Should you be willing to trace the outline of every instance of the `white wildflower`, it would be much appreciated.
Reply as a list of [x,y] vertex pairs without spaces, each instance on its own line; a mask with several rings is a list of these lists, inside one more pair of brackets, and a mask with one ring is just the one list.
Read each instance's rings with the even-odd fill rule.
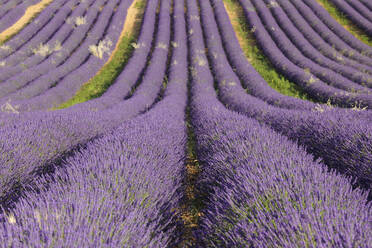
[[308,81],[309,84],[311,84],[317,81],[318,80],[314,77],[312,76],[314,75],[311,75],[309,80]]
[[93,45],[89,46],[89,51],[95,56],[101,59],[103,58],[104,53],[105,53],[109,54],[111,46],[113,45],[111,40],[107,39],[106,39],[99,41],[98,45]]
[[56,209],[55,216],[57,221],[62,215],[63,214],[59,213]]
[[267,8],[275,7],[279,7],[279,4],[278,3],[274,1],[270,1],[270,2],[267,6],[269,7]]
[[334,107],[331,103],[331,99],[328,99],[326,103],[327,104],[316,104],[315,108],[314,109],[314,110],[322,113],[323,112],[326,110],[330,110],[334,108]]
[[15,216],[13,214],[9,214],[11,215],[7,216],[7,219],[10,224],[15,224],[16,222]]
[[193,20],[198,20],[196,21],[200,20],[200,17],[198,15],[191,15],[190,18],[191,22]]
[[329,108],[333,108],[333,106],[331,102],[331,99],[328,99],[326,103],[326,104]]
[[321,113],[325,111],[325,109],[321,106],[323,105],[317,104],[314,109],[316,111],[321,112]]
[[0,46],[0,49],[5,50],[11,50],[11,47],[8,45],[4,45],[4,44]]
[[133,42],[132,44],[131,42],[132,48],[133,46],[136,50],[137,49],[141,47],[141,44]]
[[[34,213],[34,217],[38,223],[40,230],[42,227],[42,223],[41,221],[43,216],[42,215],[38,210],[35,210]],[[44,219],[47,220],[47,215],[46,216],[45,214]]]
[[36,55],[39,55],[43,57],[50,55],[53,51],[54,50],[50,48],[48,44],[44,44],[40,43],[38,47],[33,49],[32,48],[32,52]]
[[6,103],[1,106],[1,111],[4,112],[14,113],[19,114],[18,108],[19,110],[19,105],[14,105],[14,107],[11,103],[11,99],[9,99]]
[[160,43],[157,44],[157,48],[159,48],[167,50],[168,46],[165,44],[160,42]]
[[198,56],[196,59],[197,62],[199,66],[205,66],[207,63],[207,61],[202,58]]
[[352,107],[351,110],[356,111],[362,111],[367,110],[367,106],[363,107],[361,107],[361,102],[355,102],[354,107],[353,105],[353,109]]
[[75,18],[75,22],[74,22],[76,26],[78,26],[86,24],[86,17],[80,16],[79,16]]

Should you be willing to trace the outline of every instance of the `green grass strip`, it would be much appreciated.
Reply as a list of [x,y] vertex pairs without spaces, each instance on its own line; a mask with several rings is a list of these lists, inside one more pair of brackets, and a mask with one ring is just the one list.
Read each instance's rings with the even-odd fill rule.
[[256,70],[272,88],[284,95],[290,96],[298,98],[305,100],[316,101],[311,98],[304,92],[302,88],[293,82],[286,79],[286,77],[276,70],[272,64],[257,45],[256,40],[253,34],[250,30],[246,22],[244,12],[237,0],[223,0],[224,3],[229,15],[234,29],[239,41],[241,47],[247,58],[250,63]]
[[334,4],[327,0],[316,0],[331,16],[333,18],[355,37],[364,43],[370,46],[372,46],[372,37],[370,37],[360,28],[356,25],[350,20],[349,20],[345,14],[338,9],[337,8]]
[[69,107],[74,105],[80,103],[99,97],[114,83],[116,79],[122,71],[131,56],[134,49],[133,43],[136,41],[140,31],[142,19],[146,2],[146,0],[141,0],[136,3],[134,7],[139,10],[137,13],[135,22],[131,34],[125,34],[120,41],[117,51],[113,55],[110,61],[104,65],[98,73],[79,89],[79,91],[70,99],[54,109],[61,109]]

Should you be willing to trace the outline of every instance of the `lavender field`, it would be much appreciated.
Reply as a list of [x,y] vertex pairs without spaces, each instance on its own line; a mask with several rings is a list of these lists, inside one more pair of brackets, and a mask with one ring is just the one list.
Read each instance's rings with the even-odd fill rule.
[[0,247],[284,247],[372,247],[372,3],[368,0],[80,0],[0,0]]

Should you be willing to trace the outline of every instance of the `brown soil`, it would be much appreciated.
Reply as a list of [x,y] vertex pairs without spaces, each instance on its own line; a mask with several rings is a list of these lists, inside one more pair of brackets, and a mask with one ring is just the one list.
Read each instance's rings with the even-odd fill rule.
[[52,2],[54,0],[43,0],[38,3],[27,8],[24,15],[15,23],[12,26],[0,33],[0,43],[4,42],[9,38],[16,34],[35,18],[37,14],[38,14]]
[[115,47],[106,63],[101,68],[96,74],[96,75],[100,73],[102,68],[104,68],[112,59],[117,51],[122,40],[125,36],[130,36],[134,34],[134,28],[137,21],[137,18],[142,10],[138,8],[136,8],[136,4],[144,0],[134,0],[130,7],[128,8],[127,13],[126,19],[124,23],[123,28]]
[[[340,25],[344,27],[347,31],[353,33],[351,32],[355,32],[358,35],[363,35],[363,31],[357,26],[354,24],[350,22],[348,23],[350,24],[346,24],[346,25],[336,20]],[[322,2],[318,0],[315,1],[326,10],[327,10]]]
[[195,184],[200,171],[199,169],[198,160],[194,159],[189,155],[186,162],[186,173],[187,171],[186,180],[186,200],[185,204],[181,206],[180,213],[184,225],[184,229],[183,240],[179,246],[180,248],[189,247],[195,247],[196,243],[196,239],[193,234],[193,232],[198,225],[199,219],[201,216],[200,207],[196,195],[198,193],[195,187]]
[[234,28],[236,36],[238,40],[241,47],[243,47],[245,43],[244,38],[236,31],[236,27],[240,26],[239,25],[239,16],[237,12],[238,11],[233,11],[224,1],[223,3],[227,13],[230,18],[230,20]]

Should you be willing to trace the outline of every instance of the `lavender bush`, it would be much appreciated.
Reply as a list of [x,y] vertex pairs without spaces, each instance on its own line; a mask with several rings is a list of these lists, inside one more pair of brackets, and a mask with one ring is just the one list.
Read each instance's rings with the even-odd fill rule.
[[366,34],[371,35],[372,35],[372,16],[370,12],[361,4],[353,3],[349,4],[348,1],[338,0],[331,0],[332,3],[344,13],[345,13],[348,18],[354,23],[362,29]]
[[[228,62],[221,43],[221,39],[218,34],[218,30],[217,25],[213,17],[212,9],[209,4],[201,3],[201,20],[203,25],[209,57],[219,92],[220,99],[230,108],[238,112],[254,118],[302,145],[312,154],[317,158],[322,158],[327,165],[349,175],[351,175],[358,179],[358,183],[363,186],[369,188],[372,181],[372,143],[371,145],[372,130],[368,120],[364,118],[357,119],[353,110],[348,111],[336,109],[330,109],[323,106],[311,111],[306,111],[282,109],[268,104],[246,93],[241,86],[238,78],[234,73]],[[222,5],[215,4],[215,9]],[[365,115],[370,115],[369,111],[366,111]],[[219,0],[213,0],[214,4]]]
[[[193,125],[196,139],[198,156],[202,167],[197,186],[206,198],[199,229],[195,231],[200,247],[290,247],[307,246],[311,247],[342,246],[349,247],[356,244],[361,247],[368,247],[371,243],[369,218],[371,207],[367,202],[367,195],[360,190],[353,191],[350,185],[350,180],[334,172],[328,172],[324,165],[314,161],[312,156],[306,154],[305,150],[267,127],[261,125],[256,121],[228,110],[218,101],[213,85],[213,77],[208,67],[208,60],[205,54],[201,28],[196,18],[198,11],[197,1],[188,1],[188,28],[194,32],[189,39],[192,84],[191,91],[193,98],[191,103]],[[203,19],[213,16],[209,2],[199,1],[202,15],[203,28],[207,28]],[[212,40],[212,36],[204,35]]]

